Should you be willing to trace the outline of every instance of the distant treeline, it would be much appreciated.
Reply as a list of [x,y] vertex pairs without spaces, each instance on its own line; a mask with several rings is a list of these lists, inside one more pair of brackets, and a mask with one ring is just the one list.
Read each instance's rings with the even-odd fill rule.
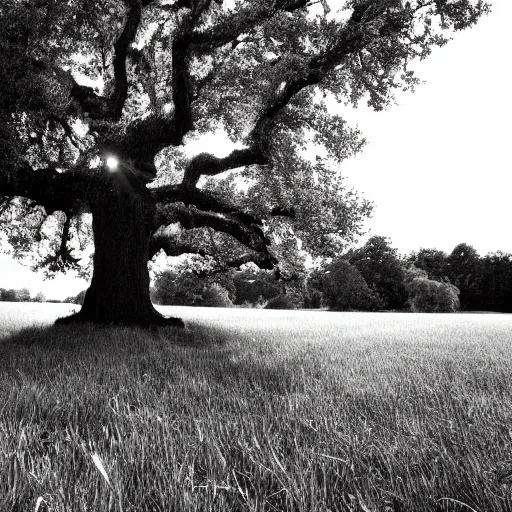
[[[273,271],[245,270],[212,271],[196,266],[166,270],[158,276],[151,291],[153,303],[164,305],[211,306],[220,307],[247,307],[284,309],[307,308],[325,308],[336,310],[382,311],[387,310],[428,312],[479,311],[512,312],[512,255],[499,251],[481,257],[471,245],[463,243],[457,245],[450,254],[436,249],[423,248],[408,255],[400,255],[386,237],[374,236],[362,248],[352,249],[317,268],[309,269],[297,267],[293,272],[283,273],[277,280]],[[31,299],[28,289],[18,290],[0,290],[1,301],[45,301],[42,293]],[[67,298],[62,302],[82,304],[85,290],[76,296]]]
[[292,272],[277,281],[272,271],[242,271],[208,272],[183,269],[165,271],[158,278],[152,291],[153,302],[164,304],[229,307],[230,306],[280,308],[327,308],[335,310],[356,310],[371,311],[388,310],[432,312],[479,311],[512,312],[512,255],[499,251],[481,257],[473,247],[464,243],[458,244],[449,255],[437,249],[421,249],[408,255],[400,255],[386,237],[374,236],[363,247],[350,250],[318,268]]
[[14,289],[10,289],[0,288],[0,301],[7,302],[48,302],[42,292],[37,293],[36,295],[32,297],[28,288]]

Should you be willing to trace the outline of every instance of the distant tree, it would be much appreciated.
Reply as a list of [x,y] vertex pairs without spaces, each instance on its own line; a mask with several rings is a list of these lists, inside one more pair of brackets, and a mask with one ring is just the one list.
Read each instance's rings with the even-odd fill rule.
[[306,294],[304,298],[304,307],[308,309],[318,309],[322,307],[323,300],[323,296],[322,292],[318,291],[309,287]]
[[404,265],[400,259],[397,250],[391,247],[389,239],[381,236],[373,236],[367,241],[363,247],[349,251],[345,256],[351,264],[357,268],[372,291],[378,295],[382,309],[403,309],[407,300],[407,293],[404,283]]
[[443,282],[448,280],[448,260],[447,262],[448,255],[443,251],[432,248],[422,248],[417,252],[413,252],[409,258],[409,261],[416,267],[425,271],[430,279]]
[[33,297],[32,301],[35,302],[41,303],[46,302],[46,298],[43,292],[39,292]]
[[0,289],[1,298],[0,300],[6,302],[17,302],[18,300],[18,290],[14,289]]
[[340,258],[326,267],[323,279],[323,294],[328,307],[332,310],[340,311],[355,310],[360,310],[367,311],[376,309],[379,305],[379,298],[368,286],[365,280],[356,267],[350,264],[347,260]]
[[479,255],[475,248],[465,243],[462,243],[457,245],[447,259],[448,276],[451,283],[457,287],[460,291],[460,304],[462,310],[480,310],[482,307],[482,288],[481,263]]
[[16,298],[18,302],[29,302],[31,301],[31,297],[29,289],[24,287],[24,288],[17,290],[16,291]]
[[229,292],[218,283],[211,283],[203,288],[201,298],[196,302],[195,306],[208,307],[222,307],[224,308],[234,306],[229,296]]
[[154,303],[162,305],[193,305],[197,300],[202,290],[203,284],[194,273],[183,273],[171,270],[168,270],[161,273],[156,280],[152,289],[151,297]]
[[502,312],[512,312],[512,255],[499,251],[489,254],[482,258],[480,263],[480,279],[481,309],[484,310]]

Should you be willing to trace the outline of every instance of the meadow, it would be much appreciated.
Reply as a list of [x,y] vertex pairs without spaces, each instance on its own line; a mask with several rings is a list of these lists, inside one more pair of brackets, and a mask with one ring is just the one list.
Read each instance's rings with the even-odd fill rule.
[[162,307],[163,312],[184,318],[187,329],[162,328],[155,331],[124,328],[51,326],[52,320],[75,309],[70,304],[4,304],[0,304],[0,510],[8,512],[127,511],[298,511],[308,512],[511,511],[512,503],[512,315],[471,314],[344,313]]

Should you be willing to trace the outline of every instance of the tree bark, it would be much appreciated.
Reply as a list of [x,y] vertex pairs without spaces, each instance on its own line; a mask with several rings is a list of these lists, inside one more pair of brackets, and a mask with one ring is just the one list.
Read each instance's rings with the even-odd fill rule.
[[77,314],[57,320],[58,323],[90,322],[108,324],[136,325],[147,327],[158,325],[171,325],[183,327],[181,319],[163,317],[153,306],[150,299],[149,287],[150,283],[148,267],[149,244],[155,211],[155,207],[148,190],[139,179],[120,168],[109,175],[105,189],[91,207],[93,218],[93,226],[95,250],[93,275],[90,287],[86,292],[82,308]]

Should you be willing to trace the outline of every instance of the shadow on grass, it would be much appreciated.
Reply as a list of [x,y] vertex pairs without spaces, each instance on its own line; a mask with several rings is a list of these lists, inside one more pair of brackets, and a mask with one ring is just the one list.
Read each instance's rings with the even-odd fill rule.
[[79,351],[83,349],[116,350],[128,346],[137,345],[150,347],[156,342],[165,342],[175,344],[180,346],[203,347],[222,345],[224,341],[217,332],[190,324],[191,328],[181,329],[166,326],[149,329],[127,326],[105,326],[88,323],[65,325],[54,325],[47,327],[29,327],[0,338],[0,347],[39,347],[51,350],[75,350]]
[[130,327],[99,326],[92,324],[72,325],[56,325],[44,328],[27,328],[0,340],[0,371],[8,365],[11,372],[22,372],[37,378],[42,374],[56,377],[61,372],[69,374],[73,372],[86,373],[92,376],[105,372],[137,376],[152,372],[158,374],[163,386],[164,380],[173,381],[177,373],[193,379],[203,379],[207,382],[226,387],[242,384],[252,390],[280,394],[302,390],[303,386],[298,384],[297,371],[301,362],[297,360],[279,360],[271,356],[273,351],[248,340],[240,345],[240,335],[214,327],[207,327],[189,322],[185,330],[172,327],[159,327],[153,330]]

